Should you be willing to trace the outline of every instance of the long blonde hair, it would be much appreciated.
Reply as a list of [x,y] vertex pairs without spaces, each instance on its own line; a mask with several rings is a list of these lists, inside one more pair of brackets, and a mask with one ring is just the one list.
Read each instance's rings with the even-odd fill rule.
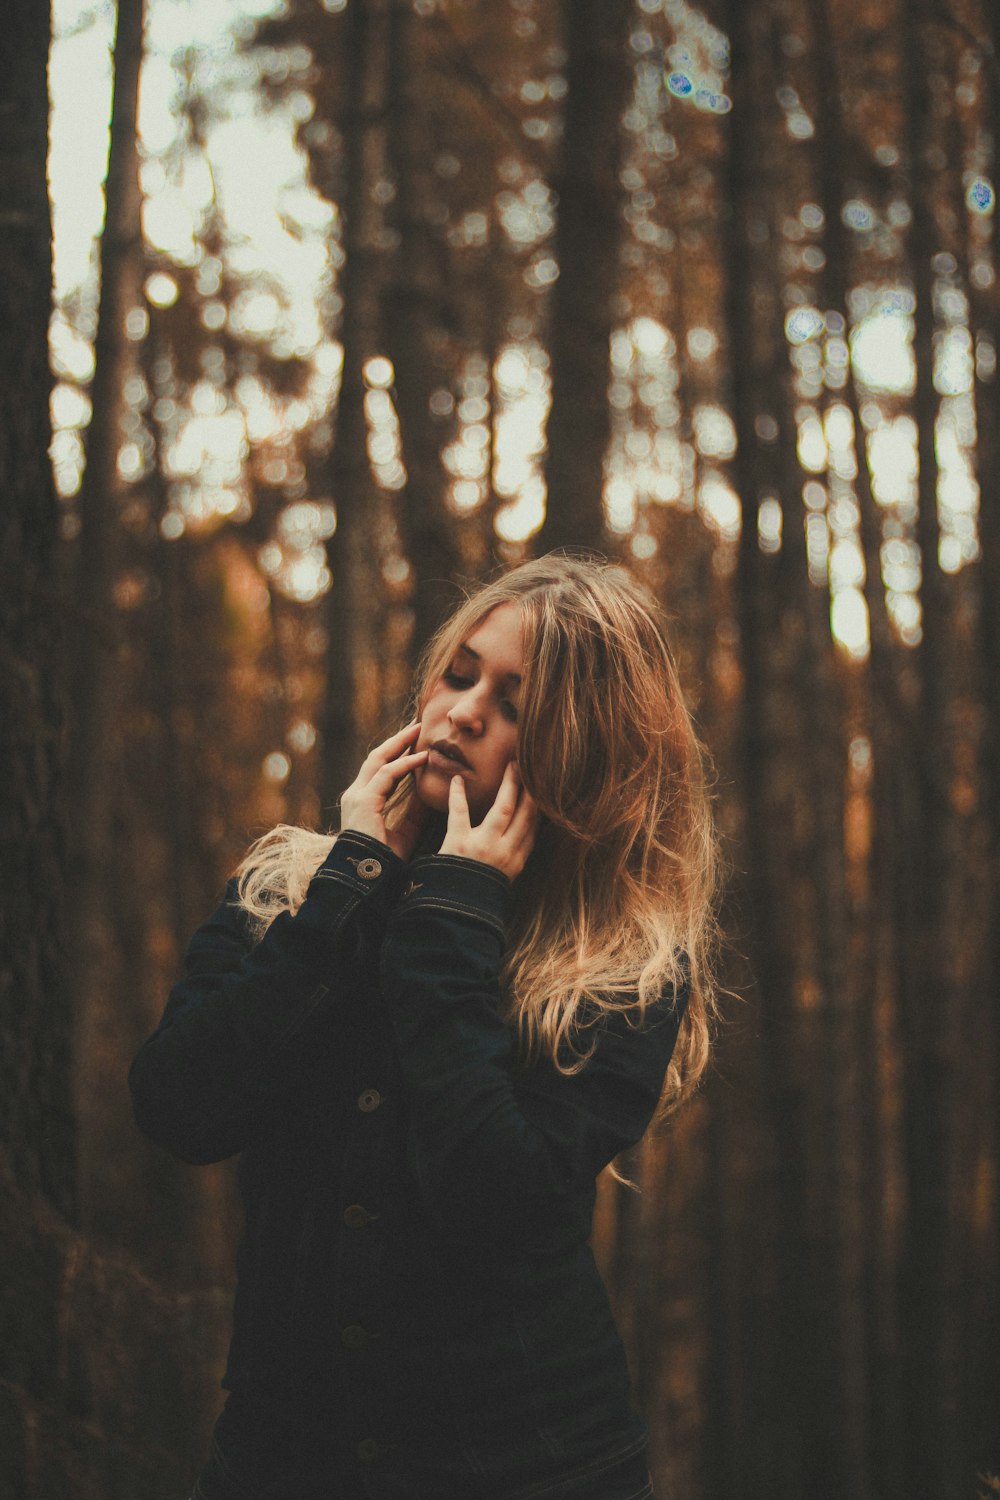
[[[514,886],[513,909],[500,979],[507,1019],[515,1026],[523,1063],[544,1054],[565,1074],[580,1071],[592,1051],[581,1050],[582,1035],[611,1010],[622,1010],[635,1026],[668,984],[690,991],[656,1117],[661,1119],[694,1090],[707,1062],[717,1009],[716,963],[722,862],[711,802],[708,759],[686,705],[656,598],[620,567],[598,557],[553,553],[519,566],[474,591],[428,642],[418,666],[407,720],[418,713],[458,647],[495,607],[514,601],[520,608],[524,652],[516,754],[522,776],[542,813],[532,854]],[[251,916],[257,937],[280,910],[296,910],[336,836],[281,824],[253,843],[237,870],[239,901]],[[416,792],[412,773],[399,782],[385,808],[386,825],[395,828]],[[417,853],[438,848],[446,826],[442,815],[430,816]]]

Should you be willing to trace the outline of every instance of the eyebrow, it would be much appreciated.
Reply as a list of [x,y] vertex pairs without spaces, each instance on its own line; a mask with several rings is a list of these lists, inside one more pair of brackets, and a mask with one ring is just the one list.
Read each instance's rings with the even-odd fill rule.
[[[481,654],[466,643],[461,643],[457,649],[467,654],[477,661],[481,661]],[[520,674],[513,672],[508,672],[503,675],[503,680],[519,684],[523,681]]]

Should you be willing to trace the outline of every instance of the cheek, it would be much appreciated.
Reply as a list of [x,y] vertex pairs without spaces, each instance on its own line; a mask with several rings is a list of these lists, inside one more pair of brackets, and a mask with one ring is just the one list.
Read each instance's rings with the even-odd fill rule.
[[512,726],[511,732],[498,738],[495,749],[495,759],[493,767],[494,779],[498,786],[509,763],[517,758],[517,740],[516,727]]
[[419,717],[424,725],[429,725],[432,720],[436,722],[446,714],[448,706],[448,694],[439,688],[428,695],[418,713]]

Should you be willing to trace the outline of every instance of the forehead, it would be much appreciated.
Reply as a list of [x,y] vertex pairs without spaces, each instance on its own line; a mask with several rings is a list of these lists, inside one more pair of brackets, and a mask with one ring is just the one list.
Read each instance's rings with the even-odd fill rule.
[[522,636],[520,612],[514,603],[506,603],[497,607],[467,633],[459,650],[500,673],[519,674],[523,663]]

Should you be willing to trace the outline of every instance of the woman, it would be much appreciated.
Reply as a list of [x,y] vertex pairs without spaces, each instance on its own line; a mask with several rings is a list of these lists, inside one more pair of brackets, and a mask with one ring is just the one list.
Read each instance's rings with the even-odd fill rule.
[[550,554],[479,589],[435,635],[417,672],[415,720],[374,749],[341,799],[339,836],[281,825],[255,842],[227,886],[225,901],[193,937],[161,1022],[129,1072],[136,1118],[144,1133],[187,1162],[208,1164],[242,1152],[239,1177],[246,1208],[224,1408],[194,1497],[211,1500],[637,1500],[650,1496],[645,1425],[630,1394],[624,1351],[590,1247],[596,1175],[694,1085],[705,1064],[715,992],[711,971],[718,861],[704,765],[654,600],[621,570],[601,560]]

